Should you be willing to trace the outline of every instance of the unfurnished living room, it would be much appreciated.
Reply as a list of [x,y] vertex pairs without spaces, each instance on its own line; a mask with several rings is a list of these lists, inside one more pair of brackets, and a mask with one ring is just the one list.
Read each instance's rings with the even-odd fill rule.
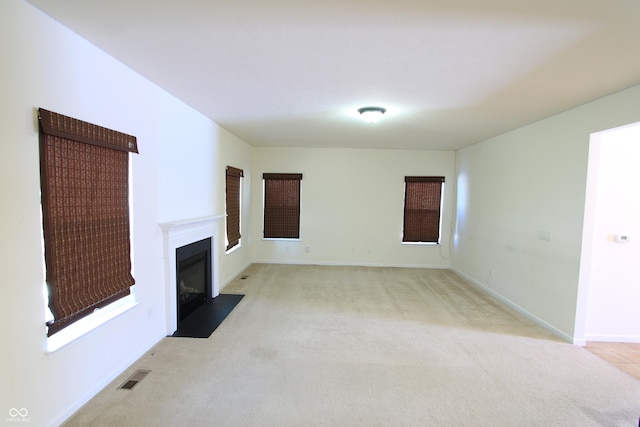
[[70,426],[322,426],[638,426],[640,415],[640,280],[636,266],[640,253],[640,48],[640,2],[582,0],[527,2],[496,0],[438,0],[286,2],[278,1],[4,0],[0,3],[2,231],[3,299],[0,407],[5,425]]

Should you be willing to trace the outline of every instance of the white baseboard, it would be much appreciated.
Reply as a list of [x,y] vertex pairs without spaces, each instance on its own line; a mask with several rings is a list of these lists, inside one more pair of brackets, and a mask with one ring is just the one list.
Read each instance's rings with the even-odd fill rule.
[[253,264],[268,264],[291,265],[307,265],[330,266],[344,266],[363,267],[396,268],[413,268],[436,269],[449,269],[450,267],[446,265],[403,264],[373,263],[334,262],[316,261],[311,262],[307,261],[276,260],[254,260]]
[[450,270],[479,289],[495,298],[526,317],[549,331],[563,340],[573,344],[583,346],[585,343],[580,340],[568,335],[554,326],[527,311],[523,308],[504,297],[488,287],[462,272],[454,268],[450,268]]
[[607,342],[630,343],[640,343],[640,336],[636,335],[613,335],[603,334],[605,335],[590,334],[585,337],[585,341],[592,342]]
[[224,288],[224,287],[234,280],[241,274],[249,267],[254,263],[252,262],[248,262],[229,276],[230,277],[220,283],[220,291],[221,293]]

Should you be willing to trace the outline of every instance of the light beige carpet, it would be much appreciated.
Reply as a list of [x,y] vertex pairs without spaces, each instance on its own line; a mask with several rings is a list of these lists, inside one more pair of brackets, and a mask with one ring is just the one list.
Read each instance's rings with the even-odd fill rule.
[[[254,265],[242,274],[250,276],[246,280],[236,279],[223,292],[247,294],[231,314],[208,339],[166,338],[72,417],[68,426],[535,426],[637,426],[640,413],[640,382],[580,347],[567,344],[445,270],[314,266]],[[152,372],[131,391],[117,388],[137,369],[148,369]]]

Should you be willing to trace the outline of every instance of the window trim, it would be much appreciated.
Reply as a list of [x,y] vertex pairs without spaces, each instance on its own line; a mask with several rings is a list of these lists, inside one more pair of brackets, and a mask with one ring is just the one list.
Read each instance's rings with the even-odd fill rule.
[[[404,185],[403,218],[401,238],[401,243],[411,245],[441,245],[442,233],[444,194],[445,176],[405,176]],[[410,197],[408,184],[417,184],[421,183],[428,184],[439,184],[437,190],[439,193],[437,208],[438,219],[437,228],[437,239],[433,240],[428,238],[421,240],[426,234],[428,235],[434,231],[431,224],[427,221],[420,221],[420,224],[414,221],[407,223],[410,212],[417,209],[407,209],[407,199],[409,195]],[[428,200],[420,199],[419,203],[430,203],[431,209],[419,209],[422,213],[434,211],[433,206],[433,200]],[[419,193],[411,193],[414,204]]]
[[[302,192],[301,183],[303,175],[300,173],[263,173],[263,214],[262,218],[263,224],[263,229],[262,236],[263,240],[284,241],[299,241],[301,238],[301,204]],[[297,185],[296,189],[298,193],[293,195],[297,197],[297,206],[294,207],[294,215],[286,215],[279,217],[269,217],[271,224],[267,224],[267,215],[269,207],[268,204],[268,181],[295,181]],[[287,222],[295,222],[297,226],[295,236],[291,233],[284,235],[277,236],[273,235],[275,231],[281,231],[285,230]],[[285,222],[275,226],[272,221],[279,220]],[[287,196],[280,193],[279,196]]]
[[[51,296],[46,296],[46,306],[51,306],[58,318],[46,321],[49,337],[61,332],[77,322],[128,297],[135,283],[133,276],[133,253],[131,207],[131,164],[130,153],[138,153],[137,139],[133,136],[98,126],[40,108],[38,112],[39,124],[43,235],[45,251],[45,289],[53,289]],[[114,242],[114,246],[95,246],[98,236]],[[64,265],[69,258],[76,268],[70,268]],[[102,273],[98,275],[78,273],[83,271]],[[103,163],[98,160],[99,155],[110,161]],[[86,287],[78,287],[77,283],[86,284]],[[92,253],[88,258],[81,253]],[[67,204],[67,198],[76,204]],[[107,280],[115,274],[114,281]],[[92,280],[99,276],[103,280]],[[85,167],[89,161],[92,167]],[[73,295],[83,295],[79,299]]]
[[93,331],[130,311],[139,305],[135,295],[135,285],[131,289],[131,294],[116,301],[100,309],[89,315],[82,318],[75,322],[70,324],[51,336],[47,337],[47,347],[46,352],[51,357],[75,342],[79,341]]
[[[56,333],[47,337],[46,353],[49,358],[55,357],[56,354],[77,341],[81,341],[86,335],[130,311],[140,304],[136,295],[136,285],[130,286],[130,295],[117,300],[70,324]],[[135,271],[134,248],[133,238],[134,233],[133,220],[130,224],[131,248],[131,255],[132,271]],[[47,321],[51,319],[51,313],[48,306],[47,286],[45,281],[43,284],[45,307],[47,312],[45,316]],[[133,189],[133,181],[132,177],[133,173],[132,162],[129,162],[129,190]],[[133,207],[133,191],[130,191],[129,196],[130,214],[132,217]],[[46,273],[44,255],[42,259],[43,271],[43,278]],[[44,247],[44,236],[42,236],[42,242]]]
[[[244,173],[242,169],[234,168],[236,167],[227,166],[225,172],[225,253],[230,253],[241,247],[241,240],[242,234],[241,230],[242,210],[242,190]],[[237,203],[237,224],[231,224],[230,225],[229,202],[232,200]],[[237,194],[233,194],[231,199],[229,192],[229,178],[237,178]],[[232,225],[237,225],[237,241],[233,235],[233,242],[230,238],[230,234],[236,231],[236,227]]]

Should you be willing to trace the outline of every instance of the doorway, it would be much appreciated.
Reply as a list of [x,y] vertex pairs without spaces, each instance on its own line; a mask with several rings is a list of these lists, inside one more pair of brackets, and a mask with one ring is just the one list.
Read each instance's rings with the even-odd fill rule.
[[640,122],[629,125],[592,134],[590,142],[581,261],[575,336],[584,337],[584,341],[640,342],[640,270],[636,267],[640,256],[640,145]]

